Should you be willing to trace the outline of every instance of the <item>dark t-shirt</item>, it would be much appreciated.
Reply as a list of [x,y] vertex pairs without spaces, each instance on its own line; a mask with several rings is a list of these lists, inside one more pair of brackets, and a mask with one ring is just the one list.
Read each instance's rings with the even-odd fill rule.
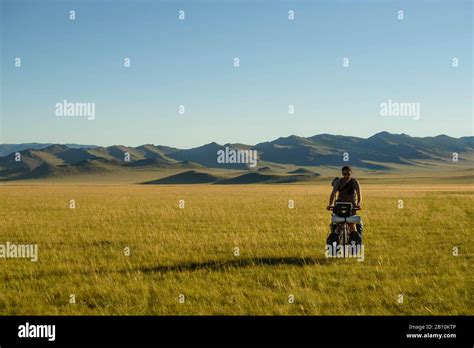
[[356,190],[360,189],[359,183],[356,178],[352,178],[347,184],[342,177],[334,183],[334,188],[337,192],[337,196],[336,201],[339,202],[352,202],[354,206],[356,202]]

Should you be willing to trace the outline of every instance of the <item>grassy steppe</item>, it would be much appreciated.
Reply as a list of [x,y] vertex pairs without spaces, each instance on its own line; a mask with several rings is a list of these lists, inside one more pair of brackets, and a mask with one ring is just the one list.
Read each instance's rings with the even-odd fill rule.
[[[365,224],[365,262],[358,262],[354,259],[325,259],[324,246],[330,214],[326,210],[330,185],[251,185],[245,186],[187,185],[178,186],[110,185],[26,185],[0,186],[0,243],[38,243],[40,260],[35,263],[25,259],[0,259],[0,314],[15,315],[67,315],[189,314],[320,315],[441,315],[474,314],[472,276],[474,239],[472,231],[474,204],[474,185],[420,184],[363,184],[364,201],[362,214]],[[76,294],[76,304],[69,304],[69,294]],[[70,199],[75,199],[76,209],[69,209]],[[295,209],[287,208],[290,199],[295,201]],[[182,198],[186,202],[183,210],[177,206]],[[131,256],[124,256],[125,247],[130,247]],[[459,256],[453,256],[453,247],[459,247]],[[399,294],[404,294],[404,303],[398,304]],[[294,294],[295,303],[288,302],[289,294]],[[184,304],[179,301],[179,294],[185,294]],[[241,256],[234,256],[235,247],[239,248]],[[399,200],[403,200],[404,209],[398,209]]]

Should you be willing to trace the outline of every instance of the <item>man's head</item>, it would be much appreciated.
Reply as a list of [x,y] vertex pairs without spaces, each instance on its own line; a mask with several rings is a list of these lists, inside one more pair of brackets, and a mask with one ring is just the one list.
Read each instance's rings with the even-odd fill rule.
[[352,170],[350,166],[346,166],[342,167],[342,170],[341,170],[344,181],[348,182],[351,178]]

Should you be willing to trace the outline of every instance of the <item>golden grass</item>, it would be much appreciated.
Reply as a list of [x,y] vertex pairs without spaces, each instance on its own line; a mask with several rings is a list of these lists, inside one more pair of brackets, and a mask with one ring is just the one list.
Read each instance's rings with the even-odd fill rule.
[[[10,315],[106,315],[184,315],[216,314],[289,315],[474,315],[472,294],[473,238],[472,230],[474,195],[473,185],[411,185],[364,185],[364,230],[365,262],[358,262],[354,259],[325,259],[324,248],[330,214],[325,210],[330,189],[329,185],[261,185],[239,186],[191,185],[187,186],[95,185],[64,185],[0,186],[0,243],[38,243],[40,260],[35,263],[25,259],[0,259],[0,313]],[[288,209],[288,199],[295,200],[295,209]],[[76,294],[76,304],[69,304],[70,294]],[[76,200],[76,209],[69,209],[70,199]],[[179,199],[185,200],[185,209],[178,208]],[[453,256],[452,247],[459,247],[459,256]],[[403,210],[397,207],[400,198],[405,202]],[[131,256],[124,256],[125,247],[131,248]],[[404,294],[404,303],[398,303],[398,294]],[[234,247],[240,248],[240,256],[234,256]],[[290,294],[295,296],[294,304],[287,301]],[[185,303],[180,303],[179,294],[185,294]]]

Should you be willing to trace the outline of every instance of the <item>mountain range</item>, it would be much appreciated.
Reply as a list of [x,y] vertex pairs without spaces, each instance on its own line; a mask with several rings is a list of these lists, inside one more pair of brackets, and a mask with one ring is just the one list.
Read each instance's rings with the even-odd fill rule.
[[[252,179],[257,181],[261,179],[254,176],[266,176],[265,171],[287,171],[288,166],[299,167],[293,175],[300,177],[306,175],[304,167],[339,167],[346,164],[369,171],[388,171],[393,165],[406,166],[433,165],[437,163],[453,164],[453,153],[459,154],[458,162],[469,165],[472,160],[474,145],[474,136],[457,138],[441,135],[430,137],[412,137],[406,134],[394,134],[387,132],[380,132],[368,138],[325,134],[303,137],[293,135],[254,145],[238,144],[218,144],[214,142],[191,149],[180,149],[168,146],[147,144],[135,147],[116,145],[105,147],[90,145],[66,144],[0,144],[0,180],[6,181],[89,174],[99,174],[117,172],[128,172],[148,170],[155,171],[166,169],[193,173],[212,168],[228,170],[251,171]],[[258,154],[258,164],[256,168],[249,168],[246,164],[228,163],[217,163],[217,152],[226,148],[246,150],[256,150]],[[201,176],[203,181],[214,181],[211,177]],[[269,176],[263,179],[274,180],[280,179]]]

